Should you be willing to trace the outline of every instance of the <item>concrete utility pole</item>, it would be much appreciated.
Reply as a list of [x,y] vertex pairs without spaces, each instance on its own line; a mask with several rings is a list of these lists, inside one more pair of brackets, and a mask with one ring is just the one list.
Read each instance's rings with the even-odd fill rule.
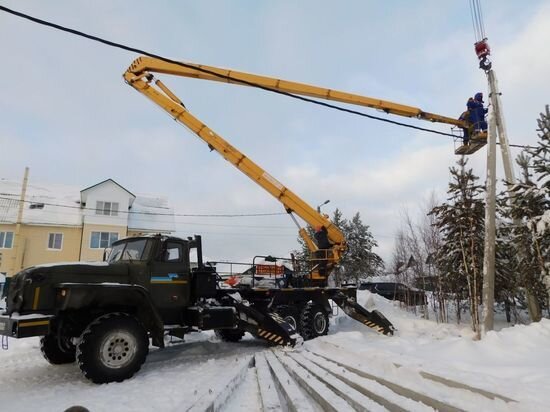
[[487,73],[489,84],[491,106],[493,106],[493,112],[495,113],[495,117],[502,157],[506,180],[509,187],[516,184],[516,180],[511,157],[506,127],[502,110],[502,105],[500,97],[501,94],[498,89],[498,83],[494,72],[491,68]]
[[28,180],[29,169],[27,166],[25,170],[21,193],[20,198],[15,231],[13,243],[13,262],[11,270],[8,272],[8,276],[12,276],[16,273],[22,268],[24,249],[24,240],[22,240],[20,235],[26,192]]
[[484,261],[483,266],[483,289],[482,294],[483,300],[482,323],[482,333],[492,330],[494,325],[494,316],[493,311],[494,299],[495,259],[496,227],[496,140],[497,125],[495,109],[493,105],[489,117],[487,160],[486,191],[485,224]]
[[493,312],[494,302],[494,297],[496,238],[495,240],[496,204],[496,138],[498,134],[507,185],[508,189],[516,183],[509,146],[500,97],[496,75],[490,67],[486,72],[488,80],[490,94],[491,110],[489,121],[487,164],[485,231],[483,281],[483,304],[482,325],[483,333],[494,329],[494,316]]

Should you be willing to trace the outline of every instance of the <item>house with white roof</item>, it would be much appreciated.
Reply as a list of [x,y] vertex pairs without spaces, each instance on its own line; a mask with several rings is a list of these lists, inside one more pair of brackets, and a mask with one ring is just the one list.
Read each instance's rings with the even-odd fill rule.
[[111,243],[121,238],[150,233],[171,233],[175,231],[174,211],[166,198],[147,194],[134,194],[112,179],[108,179],[83,189],[57,184],[39,184],[29,183],[23,203],[22,218],[17,232],[17,217],[20,205],[21,183],[5,179],[0,179],[0,272],[10,276],[25,267],[39,264],[72,261],[93,261],[102,259],[105,248],[110,247]]

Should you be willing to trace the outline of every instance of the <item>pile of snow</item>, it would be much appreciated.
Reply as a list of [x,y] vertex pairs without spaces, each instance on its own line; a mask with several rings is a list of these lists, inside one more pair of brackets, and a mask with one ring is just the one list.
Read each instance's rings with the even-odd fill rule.
[[399,302],[391,301],[366,291],[358,291],[358,302],[370,310],[375,308],[384,314],[398,329],[394,337],[380,336],[369,329],[358,327],[355,321],[342,314],[335,317],[333,329],[329,336],[306,343],[306,347],[314,347],[323,341],[332,343],[344,348],[348,348],[363,357],[390,361],[401,365],[414,366],[426,371],[504,395],[520,401],[545,405],[550,404],[550,394],[548,390],[550,379],[550,320],[546,319],[529,325],[517,325],[490,332],[481,341],[475,341],[473,332],[468,324],[460,324],[438,323],[434,320],[426,320],[402,309]]

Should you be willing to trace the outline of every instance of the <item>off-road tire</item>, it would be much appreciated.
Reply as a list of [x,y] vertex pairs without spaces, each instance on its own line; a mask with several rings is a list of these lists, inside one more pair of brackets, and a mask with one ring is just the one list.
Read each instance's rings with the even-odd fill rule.
[[322,306],[311,302],[306,304],[302,310],[300,316],[300,326],[301,328],[300,333],[305,340],[310,340],[320,336],[327,335],[329,328],[329,322],[328,315]]
[[120,382],[133,376],[141,367],[148,353],[149,341],[147,333],[143,327],[137,319],[125,313],[111,313],[99,317],[89,324],[82,334],[76,352],[76,358],[79,366],[85,377],[95,383]]
[[75,362],[76,356],[76,349],[74,346],[70,346],[68,350],[64,351],[59,346],[57,336],[51,335],[47,335],[40,338],[40,349],[44,358],[52,365],[56,365],[67,364]]
[[299,309],[289,305],[280,305],[275,308],[275,312],[289,324],[300,334],[301,325],[300,318],[300,313]]
[[219,329],[215,330],[215,335],[220,339],[223,341],[230,342],[236,342],[240,341],[243,337],[245,333],[245,331],[241,329]]

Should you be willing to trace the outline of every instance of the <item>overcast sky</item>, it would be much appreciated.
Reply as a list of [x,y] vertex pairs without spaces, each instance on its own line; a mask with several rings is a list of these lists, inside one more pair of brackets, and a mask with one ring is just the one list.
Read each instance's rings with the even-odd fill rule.
[[[474,37],[468,1],[235,1],[18,1],[0,0],[0,4],[35,16],[171,58],[229,68],[324,86],[420,107],[426,111],[457,117],[464,110],[467,97],[488,88],[473,49]],[[21,179],[26,165],[30,167],[30,182],[61,183],[85,188],[110,177],[132,192],[157,194],[169,197],[178,214],[235,214],[283,212],[280,204],[182,127],[123,82],[121,75],[136,55],[49,29],[0,12],[0,42],[2,49],[0,104],[0,178]],[[413,216],[433,190],[444,200],[450,169],[456,161],[452,139],[349,115],[258,90],[197,80],[163,77],[164,82],[172,88],[192,113],[313,206],[331,200],[322,210],[331,214],[338,207],[348,218],[358,211],[379,242],[378,254],[389,260],[400,215],[406,207]],[[495,68],[501,92],[511,144],[535,144],[537,116],[550,99],[550,24],[550,1],[484,0],[482,5]],[[297,231],[288,215],[257,218],[177,218],[179,235],[203,234],[205,253],[210,259],[249,260],[254,255],[270,254],[284,256],[297,246]],[[470,166],[485,181],[485,149],[470,157]],[[413,124],[449,132],[449,128],[404,118]],[[499,161],[499,178],[504,177]]]

